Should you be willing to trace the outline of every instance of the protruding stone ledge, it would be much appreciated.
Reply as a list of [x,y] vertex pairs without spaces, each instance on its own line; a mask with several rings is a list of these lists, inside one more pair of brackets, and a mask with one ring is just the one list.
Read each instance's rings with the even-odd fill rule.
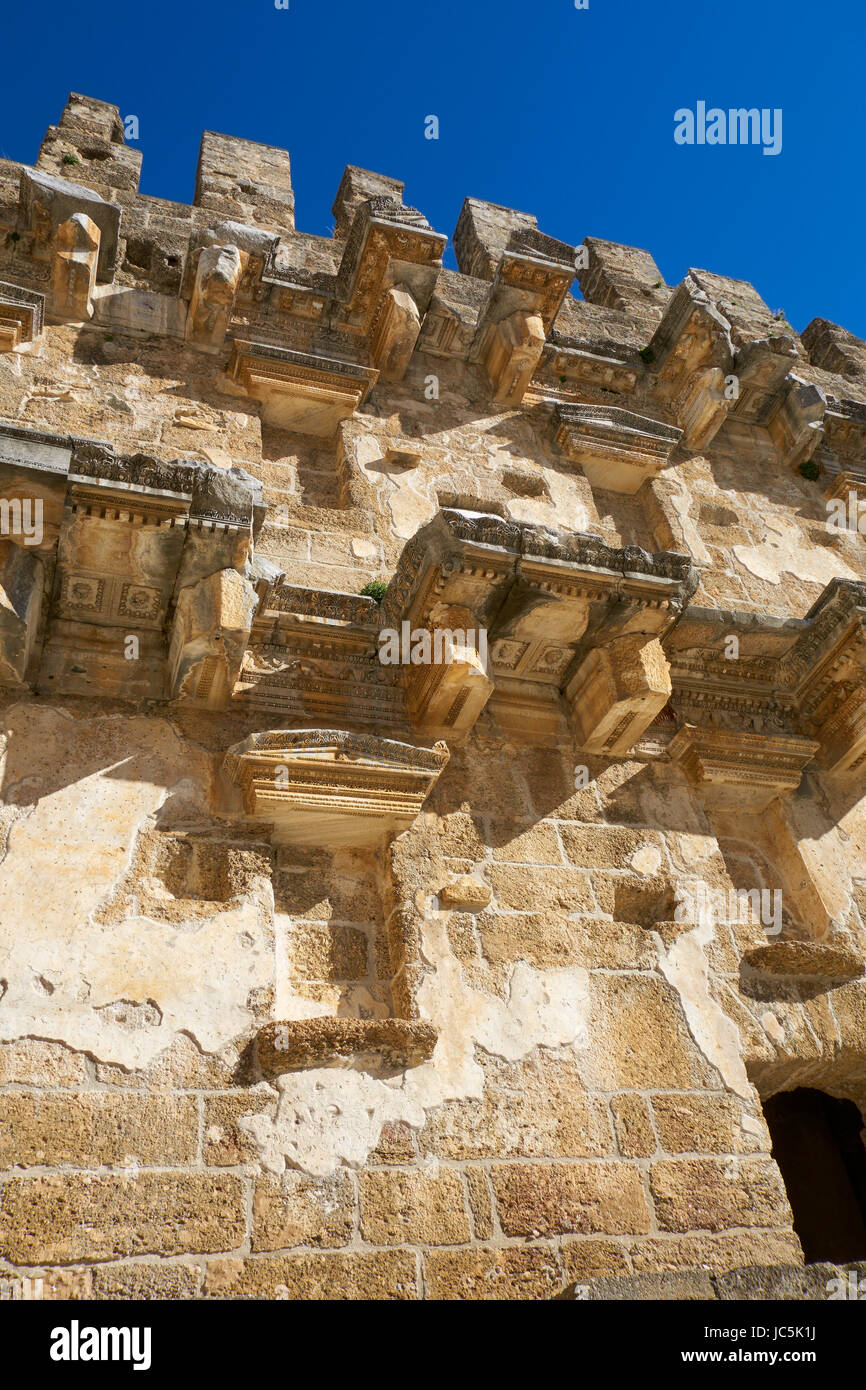
[[[560,533],[533,524],[509,522],[495,515],[445,509],[406,545],[382,604],[382,628],[430,633],[434,664],[403,667],[410,718],[428,737],[466,734],[489,699],[496,701],[496,719],[523,736],[553,731],[565,711],[559,694],[568,696],[582,746],[623,749],[627,721],[628,746],[638,739],[668,699],[667,660],[657,643],[678,620],[698,582],[688,557],[667,553],[650,554],[635,546],[616,551],[590,534]],[[437,665],[435,636],[456,628],[480,651],[489,642],[489,669],[462,647],[450,669],[449,704],[444,699],[446,665]]]
[[270,1023],[260,1030],[256,1040],[257,1055],[260,1068],[267,1075],[276,1075],[300,1069],[325,1067],[382,1068],[395,1074],[430,1060],[436,1045],[438,1032],[434,1025],[426,1021],[397,1018],[363,1020],[323,1016],[313,1018]]
[[668,463],[683,434],[681,429],[618,407],[589,404],[561,404],[555,409],[556,444],[569,459],[581,465],[592,486],[620,493],[633,494],[648,479],[657,476]]
[[274,425],[317,437],[331,438],[342,420],[350,417],[361,405],[378,377],[376,369],[347,362],[265,345],[235,340],[227,373],[248,395],[262,403],[264,420]]
[[14,351],[35,341],[42,332],[45,300],[43,295],[5,282],[0,282],[0,352]]
[[431,748],[421,748],[392,740],[338,730],[277,730],[253,734],[227,752],[223,767],[229,783],[239,789],[245,814],[273,825],[275,840],[304,846],[355,847],[375,844],[411,825],[449,758],[447,746],[440,743]]
[[698,786],[708,804],[717,809],[756,812],[764,810],[776,797],[788,795],[799,786],[803,771],[820,747],[817,741],[793,735],[764,734],[717,728],[702,728],[686,723],[668,745],[669,757],[681,765],[694,784]]
[[746,952],[743,957],[743,964],[759,975],[786,978],[799,977],[840,983],[862,976],[866,970],[866,960],[850,947],[815,941],[779,940]]

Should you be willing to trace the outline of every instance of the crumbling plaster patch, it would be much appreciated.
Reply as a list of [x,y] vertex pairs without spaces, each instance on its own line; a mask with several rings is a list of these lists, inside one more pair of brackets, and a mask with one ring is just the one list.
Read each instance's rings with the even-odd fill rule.
[[732,552],[740,564],[756,578],[775,584],[781,584],[784,573],[789,573],[806,582],[812,582],[824,586],[836,577],[855,579],[860,578],[847,564],[825,547],[804,545],[804,538],[798,524],[777,517],[767,516],[763,522],[768,535],[767,541],[755,546],[735,545]]
[[129,867],[137,835],[175,790],[194,798],[206,816],[213,772],[207,755],[182,741],[164,720],[110,716],[78,720],[63,712],[26,701],[6,711],[1,770],[5,798],[23,808],[12,826],[0,872],[0,961],[7,988],[0,1004],[0,1040],[37,1036],[90,1052],[100,1060],[130,1068],[144,1067],[173,1042],[176,1032],[188,1032],[204,1051],[218,1051],[254,1022],[246,1006],[250,991],[273,984],[273,945],[266,904],[254,901],[229,904],[223,913],[177,925],[137,916],[107,926],[94,923],[93,915]]
[[423,957],[432,968],[419,993],[420,1014],[437,1025],[440,1037],[431,1061],[393,1078],[382,1079],[353,1069],[322,1068],[283,1075],[276,1086],[281,1096],[275,1118],[262,1114],[244,1116],[238,1123],[256,1144],[263,1168],[279,1174],[288,1166],[319,1177],[331,1174],[341,1164],[360,1167],[377,1143],[384,1123],[399,1121],[420,1129],[428,1111],[450,1100],[480,1098],[484,1074],[474,1055],[476,1046],[505,1060],[518,1061],[539,1045],[552,1048],[573,1045],[584,1036],[589,1012],[589,976],[582,968],[540,971],[519,960],[512,969],[505,1001],[469,986],[447,940],[448,911],[428,910],[423,938]]
[[666,980],[677,992],[694,1042],[710,1064],[718,1070],[726,1087],[744,1099],[751,1099],[753,1094],[743,1061],[740,1034],[736,1025],[709,992],[709,965],[706,949],[713,940],[715,927],[706,909],[699,909],[699,920],[693,930],[681,934],[668,948],[659,950],[659,967]]

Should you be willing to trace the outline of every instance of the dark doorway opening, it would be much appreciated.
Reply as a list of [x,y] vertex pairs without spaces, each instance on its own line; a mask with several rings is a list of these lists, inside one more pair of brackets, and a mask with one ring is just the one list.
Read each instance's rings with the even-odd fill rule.
[[837,1099],[817,1090],[803,1088],[777,1094],[763,1104],[772,1142],[772,1152],[781,1172],[792,1210],[794,1228],[802,1244],[807,1263],[826,1262],[841,1263],[866,1259],[866,1149],[861,1138],[863,1120],[857,1106],[851,1101]]

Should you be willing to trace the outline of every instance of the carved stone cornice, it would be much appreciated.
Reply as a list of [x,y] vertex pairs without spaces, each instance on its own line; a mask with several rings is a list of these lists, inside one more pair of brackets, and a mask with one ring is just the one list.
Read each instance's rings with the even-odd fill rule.
[[227,373],[250,396],[262,403],[264,417],[269,423],[305,434],[328,438],[333,437],[341,420],[351,417],[365,399],[379,375],[375,369],[344,361],[235,339]]
[[[866,763],[866,583],[835,578],[803,619],[783,619],[697,608],[691,609],[665,642],[673,683],[673,706],[678,716],[735,735],[741,731],[762,735],[803,736],[815,742],[820,767],[835,774],[855,772]],[[728,652],[730,637],[736,637],[736,651]]]
[[362,596],[309,590],[281,584],[269,592],[254,623],[235,693],[235,700],[246,709],[278,722],[360,729],[384,729],[400,738],[410,733],[405,710],[405,694],[398,668],[379,663],[375,641],[379,625],[379,609],[374,600]]
[[636,492],[645,480],[656,476],[667,464],[683,433],[680,429],[617,407],[592,404],[559,404],[555,410],[555,443],[569,459],[580,464],[593,487],[629,494]]
[[765,809],[776,797],[787,795],[799,786],[804,768],[818,750],[818,742],[801,737],[733,731],[685,724],[668,745],[669,758],[681,765],[691,780],[701,791],[708,805],[718,809],[757,812]]
[[276,840],[310,846],[358,846],[378,843],[411,825],[450,756],[444,743],[425,749],[392,740],[340,730],[310,730],[277,730],[253,734],[227,752],[223,766],[228,782],[239,790],[245,815],[272,824]]
[[41,335],[43,324],[45,297],[39,293],[0,281],[0,352],[14,351],[35,341]]

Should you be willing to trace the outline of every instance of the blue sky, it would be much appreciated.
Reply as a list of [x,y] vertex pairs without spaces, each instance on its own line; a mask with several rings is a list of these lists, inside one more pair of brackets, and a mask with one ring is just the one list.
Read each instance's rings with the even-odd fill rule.
[[[202,128],[284,146],[292,156],[298,228],[328,234],[332,200],[345,164],[358,164],[405,180],[407,202],[421,208],[437,230],[451,235],[466,194],[535,213],[543,230],[575,244],[588,234],[649,248],[669,283],[678,283],[690,265],[747,279],[800,330],[815,315],[834,319],[866,339],[866,275],[864,271],[864,50],[866,6],[855,0],[589,0],[589,9],[577,11],[573,0],[291,0],[287,11],[268,0],[67,4],[46,0],[38,7],[5,7],[3,25],[6,54],[0,121],[0,154],[33,163],[46,125],[57,122],[70,89],[107,100],[139,118],[144,193],[190,201]],[[675,145],[673,112],[703,100],[717,107],[782,108],[784,141],[779,156],[764,156],[760,147]],[[439,116],[439,141],[424,139],[424,118]]]

